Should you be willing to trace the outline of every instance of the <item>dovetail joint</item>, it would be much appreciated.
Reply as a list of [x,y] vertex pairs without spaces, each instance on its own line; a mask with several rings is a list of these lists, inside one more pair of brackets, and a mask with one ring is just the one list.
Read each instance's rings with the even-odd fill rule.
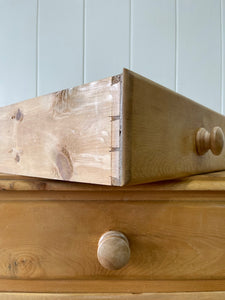
[[118,147],[112,147],[110,151],[111,152],[115,152],[120,150],[120,148]]
[[113,76],[112,79],[111,84],[113,85],[119,82],[120,82],[121,78],[121,75],[115,75],[117,76]]
[[120,181],[119,178],[113,177],[111,175],[111,184],[114,186],[119,186],[120,185]]
[[111,116],[111,121],[112,121],[120,120],[120,115],[116,115],[118,116]]

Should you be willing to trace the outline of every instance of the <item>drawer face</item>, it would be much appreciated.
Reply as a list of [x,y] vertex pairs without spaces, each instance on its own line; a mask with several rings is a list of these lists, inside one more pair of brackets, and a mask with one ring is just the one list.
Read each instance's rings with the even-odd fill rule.
[[[225,202],[216,202],[186,201],[182,202],[172,201],[1,201],[0,206],[0,279],[118,279],[167,280],[173,279],[177,280],[186,279],[225,279]],[[124,268],[114,271],[105,270],[97,260],[97,247],[100,236],[105,232],[111,230],[116,230],[125,234],[129,241],[131,252],[130,262]]]

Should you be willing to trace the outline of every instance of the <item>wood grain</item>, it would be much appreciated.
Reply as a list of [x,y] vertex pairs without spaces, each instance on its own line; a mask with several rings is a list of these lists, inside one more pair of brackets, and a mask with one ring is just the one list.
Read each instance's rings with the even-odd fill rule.
[[134,280],[0,280],[0,291],[3,292],[7,291],[14,292],[18,292],[35,293],[39,292],[46,293],[132,293],[136,294],[145,293],[155,293],[186,292],[200,292],[225,291],[225,280],[198,280],[166,281]]
[[[202,106],[131,71],[124,69],[123,74],[111,77],[74,88],[65,90],[19,103],[0,109],[0,119],[2,128],[0,135],[2,142],[0,146],[0,172],[71,181],[119,186],[137,184],[177,178],[195,174],[217,171],[225,169],[225,149],[223,149],[223,139],[222,130],[225,130],[225,117]],[[219,143],[212,143],[211,148],[216,156],[210,151],[200,156],[196,146],[196,134],[201,127],[213,132],[212,139],[219,134],[217,129],[215,134],[213,128],[221,127]]]
[[221,128],[219,127],[214,127],[210,133],[206,130],[204,128],[200,128],[197,133],[196,136],[196,145],[198,154],[201,155],[205,154],[207,151],[211,150],[214,155],[220,155],[220,154],[222,151],[224,144],[224,134]]
[[225,292],[201,292],[197,293],[161,293],[155,294],[157,293],[135,294],[111,294],[107,293],[97,294],[46,294],[20,293],[0,293],[0,300],[18,300],[16,299],[25,300],[29,300],[27,299],[36,300],[59,300],[63,299],[70,300],[106,300],[110,299],[115,300],[132,300],[136,299],[145,300],[224,300]]
[[[112,76],[108,78],[88,84],[32,99],[9,106],[0,109],[0,120],[2,129],[0,135],[2,142],[0,146],[0,168],[1,172],[72,181],[107,184],[110,185],[112,181],[112,155],[113,151],[112,146],[112,125],[114,122],[115,101],[120,101],[120,77],[116,82]],[[113,175],[118,182],[118,180],[114,171]]]
[[[121,187],[117,187],[101,185],[95,185],[52,180],[35,178],[8,174],[0,174],[0,194],[4,191],[63,191],[67,192],[71,191],[76,192],[116,192],[122,194],[121,192],[148,192],[149,199],[151,200],[152,192],[170,192],[183,192],[184,196],[189,194],[185,192],[202,192],[202,193],[211,191],[215,196],[218,191],[222,192],[225,191],[225,171],[217,172],[198,175],[168,181],[151,183],[142,185],[127,186]],[[143,193],[139,193],[140,198]]]
[[225,117],[181,95],[135,73],[125,69],[123,75],[123,128],[122,132],[123,150],[123,184],[136,184],[176,178],[196,174],[222,170],[225,170],[225,148],[219,156],[214,155],[210,151],[201,156],[197,154],[195,139],[198,129],[202,127],[209,131],[218,126],[225,130]]
[[[0,279],[13,279],[66,280],[79,279],[90,280],[98,279],[117,280],[208,280],[225,279],[225,206],[224,202],[208,202],[140,201],[25,201],[0,201]],[[125,234],[129,242],[131,254],[129,263],[122,269],[115,271],[105,270],[99,263],[97,257],[98,240],[105,231],[116,230]]]
[[209,201],[213,203],[213,201],[224,202],[225,182],[225,172],[217,172],[206,174],[193,176],[176,180],[160,182],[142,185],[119,187],[96,185],[58,181],[18,176],[14,176],[6,174],[0,174],[0,200],[7,201],[17,201],[26,199],[30,201],[44,200],[48,200],[52,201],[57,200],[72,200],[92,201],[96,200],[111,201],[121,201],[125,200],[136,201],[147,201],[151,200],[158,201],[166,201],[170,200],[175,201]]
[[106,231],[100,238],[98,242],[97,256],[98,258],[99,263],[105,268],[109,270],[116,270],[120,269],[125,266],[128,262],[130,257],[130,250],[129,243],[125,235],[120,232],[116,231]]

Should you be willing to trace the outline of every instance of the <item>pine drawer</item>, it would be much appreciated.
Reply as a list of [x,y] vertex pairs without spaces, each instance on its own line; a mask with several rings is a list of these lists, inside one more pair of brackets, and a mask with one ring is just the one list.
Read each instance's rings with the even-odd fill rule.
[[[159,183],[122,188],[69,183],[21,177],[0,176],[0,291],[29,292],[127,292],[172,292],[225,290],[225,172],[203,175],[163,183]],[[130,255],[129,261],[122,269],[112,270],[107,269],[99,263],[97,255],[99,239],[107,231],[117,231],[125,235],[129,243]],[[119,248],[117,256],[122,255]]]
[[0,119],[1,125],[0,138],[2,142],[0,149],[0,172],[53,179],[118,186],[130,185],[177,178],[184,176],[214,171],[225,170],[225,149],[224,145],[225,117],[181,95],[139,75],[131,71],[124,69],[122,74],[73,88],[13,104],[9,106],[0,108]]

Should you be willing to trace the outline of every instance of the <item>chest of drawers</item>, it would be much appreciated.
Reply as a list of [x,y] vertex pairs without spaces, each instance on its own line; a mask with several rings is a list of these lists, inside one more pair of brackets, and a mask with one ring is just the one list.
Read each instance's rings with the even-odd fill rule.
[[128,187],[115,187],[81,184],[7,175],[0,175],[0,299],[84,299],[158,299],[162,300],[193,299],[212,299],[219,300],[225,298],[225,250],[225,171],[210,174],[200,175],[178,180]]

